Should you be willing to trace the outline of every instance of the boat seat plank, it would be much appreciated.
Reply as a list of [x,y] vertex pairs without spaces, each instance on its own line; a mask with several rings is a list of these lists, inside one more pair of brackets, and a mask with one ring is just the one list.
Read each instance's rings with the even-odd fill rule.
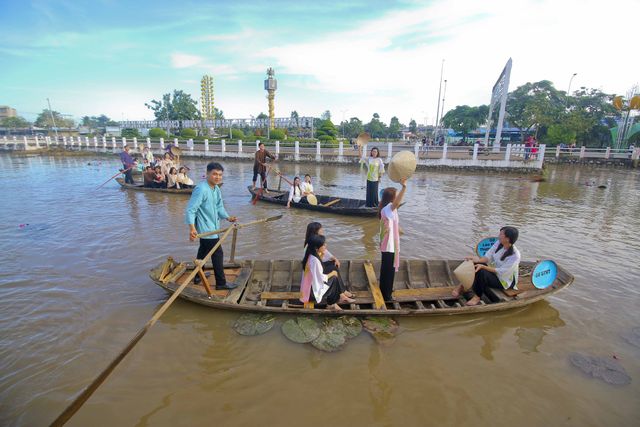
[[386,305],[380,290],[378,281],[374,272],[372,263],[368,261],[364,263],[364,267],[367,278],[369,285],[374,301],[374,308],[379,309],[386,310]]
[[233,282],[238,284],[238,286],[230,291],[228,295],[224,298],[223,302],[232,303],[236,304],[244,291],[252,272],[252,268],[248,267],[243,269]]
[[458,299],[450,295],[455,288],[455,286],[450,286],[448,287],[402,289],[393,291],[393,296],[396,301],[412,301],[421,300],[425,301],[444,300],[453,300]]

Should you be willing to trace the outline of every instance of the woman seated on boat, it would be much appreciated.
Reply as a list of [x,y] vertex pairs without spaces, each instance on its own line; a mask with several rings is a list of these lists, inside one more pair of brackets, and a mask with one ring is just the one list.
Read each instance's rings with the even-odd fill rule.
[[296,203],[300,202],[302,198],[302,191],[300,183],[300,179],[297,175],[294,179],[293,183],[290,188],[289,192],[289,196],[287,204],[287,208],[290,208],[290,204],[292,201]]
[[177,170],[175,167],[171,167],[168,175],[167,176],[167,188],[170,189],[181,189],[180,185],[178,181],[178,175]]
[[171,168],[175,166],[171,157],[170,153],[165,153],[164,155],[164,159],[160,162],[161,170],[164,176],[168,175]]
[[161,166],[156,166],[154,170],[154,175],[153,186],[156,188],[166,188],[166,182],[164,174],[162,172]]
[[309,174],[305,174],[304,182],[301,184],[302,196],[301,200],[299,201],[302,203],[308,203],[307,200],[307,196],[311,194],[314,194],[314,189],[311,181],[311,177]]
[[143,174],[144,187],[154,187],[154,181],[156,174],[152,167],[151,166],[147,166],[144,171]]
[[178,172],[178,184],[179,182],[181,188],[193,188],[194,184],[194,183],[188,175],[186,166],[181,166]]
[[[340,263],[338,259],[325,247],[324,257],[322,259],[323,266],[325,275],[334,270],[337,271],[340,267]],[[324,232],[321,223],[317,222],[310,222],[307,226],[304,244],[305,249],[308,246],[310,238],[313,236],[319,235],[324,237]],[[351,296],[348,291],[348,296]]]
[[[474,262],[476,271],[472,289],[474,295],[465,305],[472,306],[477,305],[488,288],[501,289],[501,290],[512,289],[517,289],[519,266],[521,255],[519,251],[514,245],[518,238],[519,232],[515,227],[507,226],[500,229],[498,240],[486,253],[483,257],[472,256],[464,258]],[[463,291],[462,284],[451,293],[456,299]]]
[[301,282],[301,296],[300,300],[304,303],[309,302],[311,297],[319,304],[326,304],[328,309],[341,310],[338,304],[350,303],[354,303],[355,300],[347,296],[345,288],[337,278],[338,274],[334,271],[328,274],[324,274],[323,270],[322,259],[326,250],[325,240],[324,236],[318,235],[310,236],[305,254],[302,261],[303,269],[303,274]]

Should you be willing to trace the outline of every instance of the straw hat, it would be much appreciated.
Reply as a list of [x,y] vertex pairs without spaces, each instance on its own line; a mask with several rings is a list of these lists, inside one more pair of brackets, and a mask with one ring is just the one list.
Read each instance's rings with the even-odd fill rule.
[[394,155],[389,164],[388,171],[389,178],[398,184],[402,178],[408,178],[412,176],[416,169],[417,161],[413,152],[409,151],[400,151]]
[[369,141],[371,137],[367,132],[363,132],[359,134],[356,140],[356,144],[359,146],[363,146],[367,144]]
[[475,275],[475,270],[473,261],[468,260],[461,263],[453,272],[453,273],[463,286],[465,290],[469,290],[472,287]]
[[307,197],[307,201],[310,205],[314,205],[314,206],[318,204],[316,196],[312,194],[310,194],[305,197]]
[[180,147],[173,145],[172,145],[170,149],[171,153],[176,156],[180,156],[182,153],[182,151]]
[[139,145],[139,149],[142,150],[145,148],[145,144],[144,143],[140,143]]

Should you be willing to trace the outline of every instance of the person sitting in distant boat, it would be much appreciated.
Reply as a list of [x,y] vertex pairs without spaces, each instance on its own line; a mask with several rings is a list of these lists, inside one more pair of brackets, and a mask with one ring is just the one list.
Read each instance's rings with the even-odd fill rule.
[[143,174],[144,187],[154,187],[154,180],[156,175],[154,169],[147,165]]
[[161,166],[156,166],[154,170],[155,178],[154,176],[153,184],[155,188],[166,188],[166,181],[165,176],[162,172],[162,170]]
[[300,201],[302,203],[308,203],[307,198],[308,195],[312,195],[314,194],[314,190],[311,177],[309,174],[305,174],[304,181],[301,185],[302,195],[302,197]]
[[[518,238],[519,232],[515,227],[507,226],[500,229],[498,240],[486,253],[483,257],[467,257],[464,259],[473,261],[475,265],[475,276],[472,289],[474,295],[465,305],[472,306],[479,304],[481,298],[486,292],[487,288],[491,288],[504,290],[509,289],[517,289],[519,266],[521,255],[519,251],[514,245]],[[452,291],[452,295],[457,298],[463,291],[462,285]]]
[[178,179],[177,169],[175,167],[171,167],[171,168],[168,175],[167,176],[167,188],[170,189],[181,189]]
[[178,184],[179,182],[181,188],[193,188],[194,184],[194,183],[188,175],[187,169],[185,166],[181,166],[178,172]]
[[292,201],[296,203],[300,202],[302,198],[302,191],[300,183],[300,178],[296,176],[294,179],[293,183],[290,188],[288,201],[287,204],[287,208],[290,208],[290,205]]
[[150,148],[150,147],[145,146],[145,144],[140,144],[140,147],[143,160],[146,160],[150,166],[153,166],[155,161],[154,158],[153,154]]
[[[325,247],[325,251],[321,260],[323,267],[323,273],[328,274],[333,271],[337,271],[337,277],[340,282],[342,287],[346,288],[343,283],[342,279],[339,272],[340,264],[339,260]],[[307,226],[304,244],[305,250],[308,245],[310,238],[317,235],[324,236],[324,232],[321,223],[317,222],[310,222]],[[346,296],[352,298],[353,294],[349,291],[345,291]]]
[[339,274],[335,271],[328,274],[323,273],[322,259],[326,250],[325,240],[324,236],[318,235],[310,236],[304,257],[302,261],[303,271],[300,288],[301,292],[300,302],[308,303],[312,297],[318,304],[326,304],[328,309],[341,310],[338,304],[355,303],[354,299],[348,297],[345,293],[346,289],[337,278]]
[[164,155],[164,159],[160,161],[160,165],[162,173],[166,177],[169,173],[172,167],[176,167],[175,166],[171,157],[170,153],[165,153]]

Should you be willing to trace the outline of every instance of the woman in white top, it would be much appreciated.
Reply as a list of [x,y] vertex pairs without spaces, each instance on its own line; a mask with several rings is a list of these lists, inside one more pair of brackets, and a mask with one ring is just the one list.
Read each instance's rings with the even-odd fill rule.
[[180,185],[178,181],[178,176],[177,171],[175,167],[171,167],[168,175],[167,176],[167,188],[170,189],[181,189]]
[[287,208],[290,208],[290,204],[292,201],[296,203],[300,203],[303,193],[300,184],[300,178],[296,176],[292,184],[289,192],[289,196],[287,204]]
[[161,170],[163,174],[163,175],[167,176],[168,175],[171,168],[175,166],[173,162],[169,153],[165,153],[164,155],[164,159],[160,161]]
[[181,188],[192,188],[194,184],[190,177],[188,176],[186,166],[181,166],[178,172],[178,184],[179,182]]
[[367,174],[366,201],[365,205],[368,207],[377,207],[379,203],[379,199],[378,197],[379,191],[378,189],[380,181],[385,172],[384,163],[379,156],[379,151],[377,147],[373,147],[370,151],[370,155],[366,161],[363,158],[362,161],[368,165]]
[[381,201],[378,208],[378,215],[380,222],[380,244],[381,256],[380,279],[380,290],[385,301],[391,301],[392,297],[395,273],[399,268],[400,246],[400,242],[399,238],[400,232],[398,208],[402,202],[406,189],[406,179],[401,179],[402,190],[398,193],[392,186],[384,189]]
[[304,182],[301,185],[302,195],[301,202],[304,203],[308,203],[307,200],[307,196],[311,194],[314,194],[314,189],[311,181],[311,177],[309,174],[305,174]]
[[[465,304],[471,306],[478,305],[487,288],[504,289],[517,289],[519,266],[521,255],[519,251],[514,245],[518,238],[519,232],[515,227],[507,226],[501,228],[497,242],[491,247],[483,257],[468,257],[465,259],[474,261],[476,271],[472,289],[474,296]],[[457,298],[463,290],[462,285],[453,291],[452,295]]]
[[[325,250],[322,258],[323,272],[325,275],[335,271],[337,272],[337,279],[341,282],[341,286],[346,289],[339,272],[340,264],[339,260],[327,249],[325,244]],[[317,235],[324,236],[322,225],[318,222],[312,222],[307,225],[304,245],[305,249],[308,245],[311,237]],[[353,297],[353,295],[350,291],[345,291],[346,297]]]
[[337,279],[337,272],[332,272],[328,274],[324,274],[321,260],[326,250],[325,240],[324,236],[319,235],[315,235],[310,237],[304,257],[302,261],[303,268],[303,272],[300,289],[301,293],[300,301],[306,303],[310,301],[311,295],[318,304],[326,304],[328,309],[341,310],[338,304],[351,303],[355,303],[354,299],[348,297],[345,293],[345,289]]

